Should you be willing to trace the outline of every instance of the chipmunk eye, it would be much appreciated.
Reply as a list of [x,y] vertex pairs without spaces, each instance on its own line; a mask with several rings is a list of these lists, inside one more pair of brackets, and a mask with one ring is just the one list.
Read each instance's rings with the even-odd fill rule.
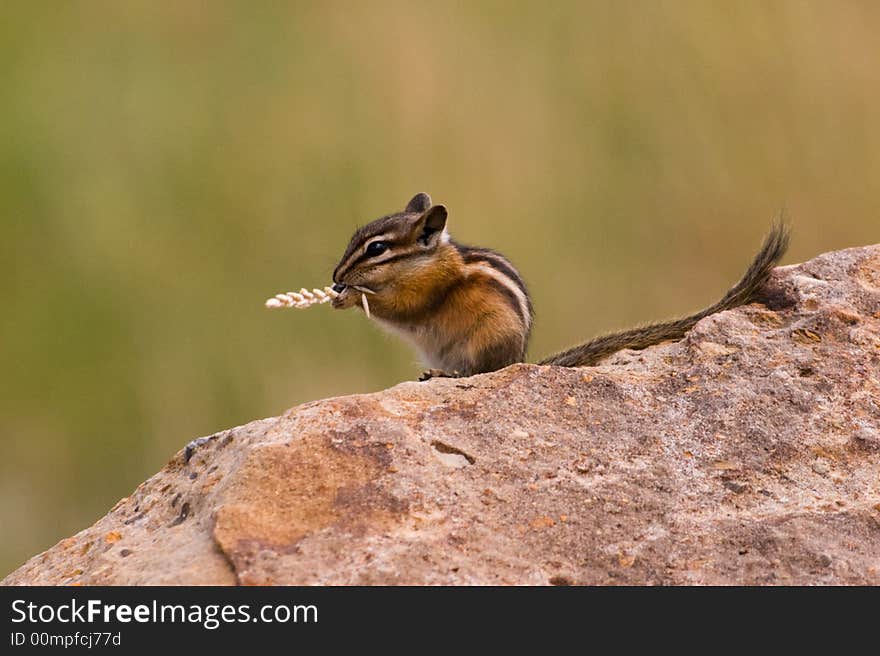
[[366,250],[366,254],[369,256],[376,256],[381,254],[388,250],[389,246],[386,242],[378,241],[370,243]]

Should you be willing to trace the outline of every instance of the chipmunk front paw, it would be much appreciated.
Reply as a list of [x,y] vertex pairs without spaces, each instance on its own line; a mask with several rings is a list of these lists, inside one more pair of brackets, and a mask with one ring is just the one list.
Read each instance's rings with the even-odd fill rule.
[[458,371],[448,372],[441,369],[428,369],[423,371],[417,381],[422,382],[427,381],[433,378],[458,378],[462,376]]

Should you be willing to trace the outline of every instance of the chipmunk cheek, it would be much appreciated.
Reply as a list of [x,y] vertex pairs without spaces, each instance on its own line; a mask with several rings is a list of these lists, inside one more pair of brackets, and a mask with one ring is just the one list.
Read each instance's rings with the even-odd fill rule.
[[[333,288],[337,292],[337,296],[333,297],[331,304],[334,309],[346,309],[354,306],[360,295],[349,286],[338,282]],[[337,291],[338,287],[342,287],[341,291]]]
[[331,304],[334,309],[347,309],[354,306],[357,299],[350,294],[341,294],[332,300]]

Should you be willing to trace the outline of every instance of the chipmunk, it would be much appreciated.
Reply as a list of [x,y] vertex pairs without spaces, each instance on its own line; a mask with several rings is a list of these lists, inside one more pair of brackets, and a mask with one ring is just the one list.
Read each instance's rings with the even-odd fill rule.
[[[465,246],[453,240],[447,230],[448,211],[444,205],[433,205],[429,194],[419,192],[409,202],[403,211],[379,218],[356,231],[333,273],[333,308],[344,309],[359,305],[378,323],[412,343],[430,367],[419,380],[442,376],[457,377],[493,371],[524,360],[534,316],[532,302],[520,273],[503,255],[490,249]],[[754,301],[772,269],[788,248],[789,231],[780,220],[773,227],[741,280],[713,305],[684,318],[650,324],[596,338],[541,360],[538,364],[574,367],[595,365],[608,356],[623,349],[642,349],[665,341],[681,339],[701,318]]]

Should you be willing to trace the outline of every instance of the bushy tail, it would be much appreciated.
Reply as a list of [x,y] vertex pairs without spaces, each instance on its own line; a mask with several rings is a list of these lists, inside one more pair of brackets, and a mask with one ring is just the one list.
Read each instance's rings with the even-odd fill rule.
[[685,318],[651,324],[620,332],[605,335],[551,356],[538,364],[574,367],[595,365],[604,358],[622,349],[640,350],[665,341],[680,339],[700,320],[710,315],[753,302],[773,268],[787,250],[789,242],[789,229],[782,215],[772,226],[760,250],[739,282],[727,292],[721,300],[711,306]]

